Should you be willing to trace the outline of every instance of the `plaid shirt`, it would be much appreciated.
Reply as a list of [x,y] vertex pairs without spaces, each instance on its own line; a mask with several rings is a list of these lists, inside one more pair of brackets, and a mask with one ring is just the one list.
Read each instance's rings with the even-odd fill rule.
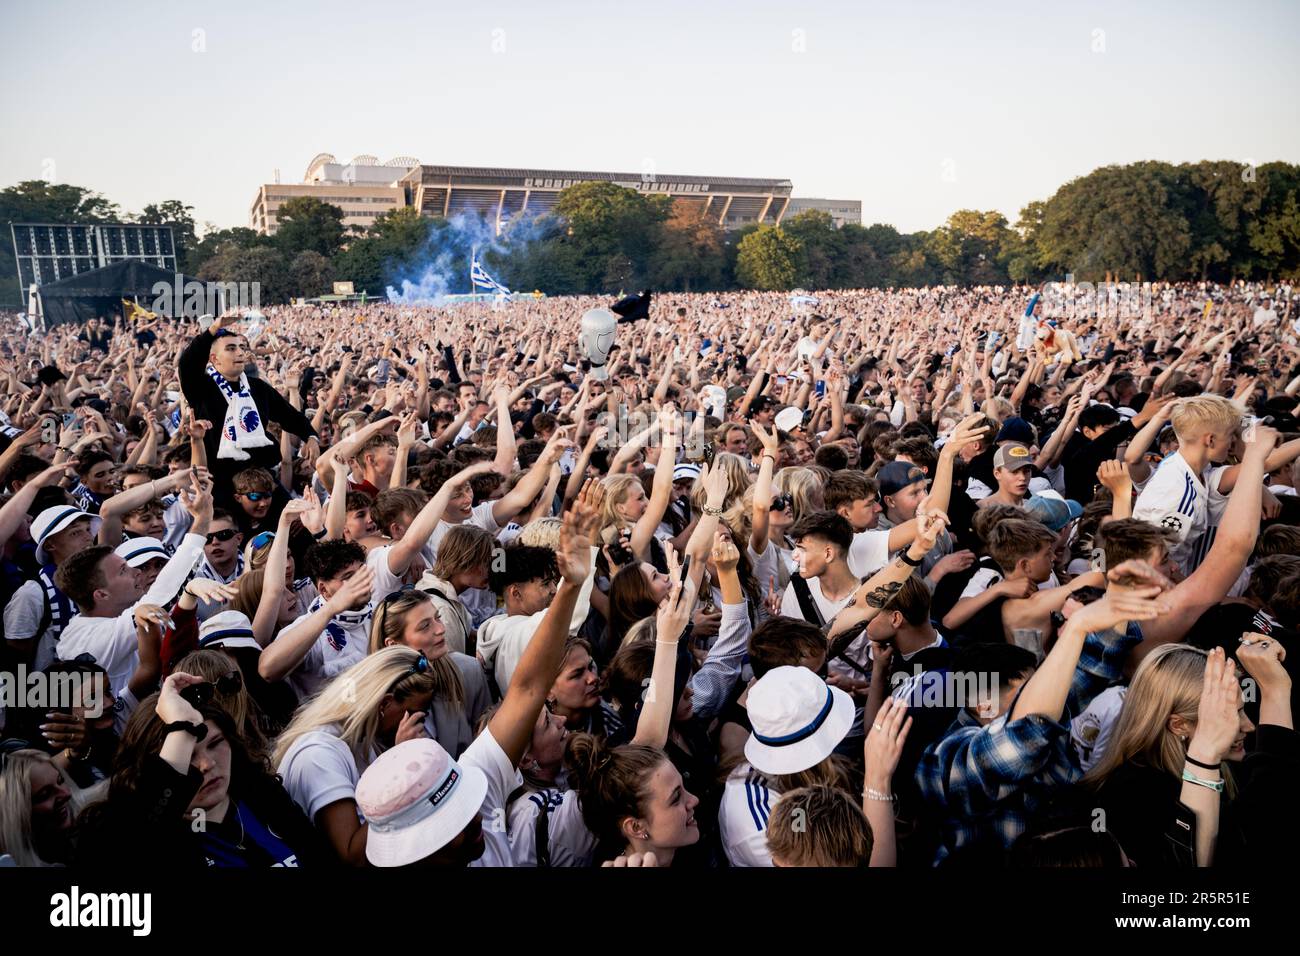
[[1045,810],[1061,788],[1076,783],[1081,774],[1069,737],[1070,716],[1081,712],[1097,694],[1120,679],[1122,664],[1130,649],[1142,640],[1140,627],[1130,622],[1127,632],[1090,633],[1086,638],[1071,683],[1063,723],[1035,714],[1011,721],[1010,710],[984,727],[968,710],[963,710],[946,736],[926,749],[916,769],[916,779],[922,799],[943,816],[944,838],[936,857],[936,863],[955,851],[981,841],[996,840],[1007,848],[1027,829],[1030,821]]

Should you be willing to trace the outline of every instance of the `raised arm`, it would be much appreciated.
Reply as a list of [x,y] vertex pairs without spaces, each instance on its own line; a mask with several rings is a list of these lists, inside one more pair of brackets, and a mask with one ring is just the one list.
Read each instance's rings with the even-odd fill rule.
[[643,699],[643,707],[639,717],[633,744],[661,747],[666,744],[675,706],[675,675],[680,638],[688,623],[695,603],[696,587],[694,580],[689,578],[684,584],[674,576],[669,593],[658,609],[656,617],[656,639],[651,679]]
[[654,475],[651,495],[645,511],[632,529],[629,547],[641,560],[646,560],[654,533],[662,521],[671,497],[680,421],[678,414],[671,406],[666,406],[659,415],[660,451]]
[[589,576],[592,565],[592,541],[599,522],[604,495],[603,485],[596,481],[589,481],[572,508],[562,517],[561,536],[556,557],[562,579],[555,596],[525,650],[514,672],[504,699],[487,728],[513,765],[517,765],[530,743],[535,723],[562,663],[570,622],[580,590]]

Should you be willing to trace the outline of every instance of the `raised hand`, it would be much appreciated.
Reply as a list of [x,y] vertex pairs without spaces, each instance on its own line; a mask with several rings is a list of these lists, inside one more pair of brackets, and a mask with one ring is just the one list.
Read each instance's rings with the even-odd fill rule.
[[739,551],[730,536],[719,530],[715,532],[711,554],[715,567],[721,572],[735,570],[739,562]]
[[[886,698],[876,716],[872,727],[868,732],[864,746],[866,786],[880,793],[890,793],[892,775],[897,767],[912,720],[908,715],[908,704],[891,696]],[[875,663],[878,667],[882,663],[877,659]]]
[[1132,490],[1131,478],[1126,463],[1117,459],[1110,459],[1102,463],[1097,472],[1098,481],[1109,490],[1114,498],[1121,499],[1131,494]]
[[1223,649],[1216,647],[1207,656],[1195,728],[1187,750],[1188,756],[1203,763],[1217,764],[1227,756],[1240,732],[1241,723],[1239,713],[1242,694],[1234,668],[1227,665]]
[[234,599],[238,594],[238,588],[233,584],[227,584],[204,578],[197,577],[190,580],[185,587],[185,591],[206,604],[225,603]]
[[776,583],[776,575],[770,575],[768,585],[764,600],[764,604],[769,614],[774,617],[780,616],[783,594],[777,590]]
[[675,642],[680,638],[690,620],[695,601],[696,585],[689,577],[685,583],[677,579],[673,580],[668,594],[660,605],[656,614],[656,640],[662,642]]
[[334,615],[363,606],[373,597],[374,571],[367,565],[352,575],[329,599],[326,605]]
[[557,564],[564,580],[575,586],[581,586],[591,571],[591,553],[592,541],[600,521],[605,492],[603,484],[596,479],[587,479],[572,507],[562,518],[559,547],[556,553]]

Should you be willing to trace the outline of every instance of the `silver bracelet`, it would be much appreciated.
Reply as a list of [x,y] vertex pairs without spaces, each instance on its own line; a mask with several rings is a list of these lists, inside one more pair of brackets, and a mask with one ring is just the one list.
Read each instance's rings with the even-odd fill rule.
[[887,793],[883,793],[868,787],[864,792],[864,796],[870,801],[888,802],[892,803],[895,799],[894,795]]

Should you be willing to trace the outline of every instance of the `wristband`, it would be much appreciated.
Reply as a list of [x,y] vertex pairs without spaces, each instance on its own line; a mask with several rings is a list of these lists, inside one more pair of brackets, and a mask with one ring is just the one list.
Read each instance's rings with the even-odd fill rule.
[[923,563],[924,557],[917,559],[912,559],[906,551],[903,551],[899,556],[900,560],[907,565],[914,567],[918,567]]
[[1185,757],[1185,761],[1195,766],[1207,770],[1220,771],[1222,767],[1218,764],[1210,764],[1201,762],[1191,757],[1189,753]]
[[864,792],[864,796],[870,801],[887,802],[892,803],[895,799],[894,795],[878,791],[868,787]]
[[1220,780],[1216,781],[1205,780],[1193,775],[1190,771],[1184,770],[1182,774],[1182,779],[1187,782],[1209,789],[1221,794],[1224,790],[1225,786],[1224,781]]
[[720,517],[724,511],[720,508],[714,508],[707,505],[702,506],[703,513],[708,516]]
[[175,721],[165,725],[164,730],[167,735],[179,731],[188,733],[194,736],[197,742],[203,740],[207,734],[207,727],[205,723],[194,723],[183,721]]

